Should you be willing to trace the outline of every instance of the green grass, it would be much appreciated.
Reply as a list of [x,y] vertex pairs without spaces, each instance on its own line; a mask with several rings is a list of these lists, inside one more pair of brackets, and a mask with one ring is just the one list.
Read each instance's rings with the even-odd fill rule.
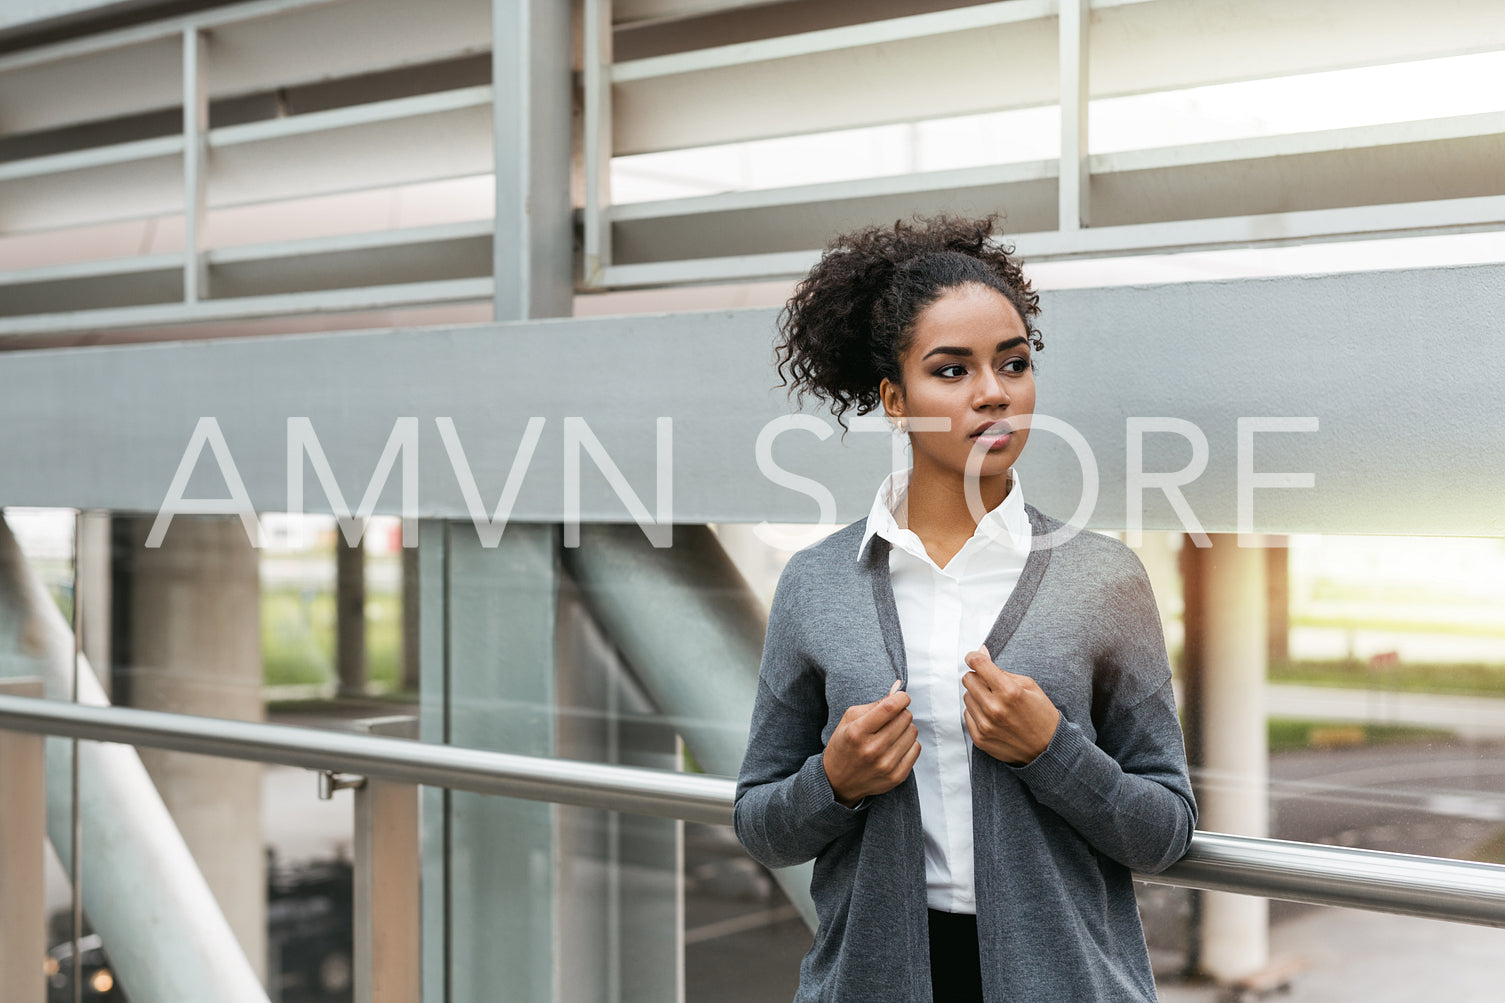
[[1336,659],[1271,662],[1268,671],[1269,682],[1322,686],[1478,696],[1505,697],[1505,665],[1458,663],[1401,663],[1377,669],[1360,660]]
[[1295,614],[1289,619],[1292,626],[1311,627],[1350,630],[1367,630],[1447,636],[1496,637],[1505,638],[1505,625],[1485,622],[1462,622],[1427,620],[1409,620],[1398,618],[1362,617],[1323,615]]
[[1443,729],[1414,726],[1366,724],[1301,720],[1281,718],[1271,718],[1267,721],[1269,750],[1271,754],[1306,749],[1381,745],[1408,742],[1427,742],[1451,738],[1453,733]]
[[[262,591],[261,628],[264,685],[271,686],[331,684],[335,681],[335,604],[332,592],[312,589],[281,588]],[[366,601],[367,628],[366,633],[368,677],[372,690],[377,692],[395,689],[400,677],[401,645],[401,598],[398,593],[368,593]]]
[[1415,586],[1367,581],[1339,581],[1319,576],[1310,585],[1310,595],[1316,601],[1338,601],[1381,602],[1409,606],[1414,604],[1421,598],[1430,603],[1482,607],[1488,604],[1476,595],[1463,591],[1453,591],[1435,582],[1429,583],[1423,596],[1419,596]]

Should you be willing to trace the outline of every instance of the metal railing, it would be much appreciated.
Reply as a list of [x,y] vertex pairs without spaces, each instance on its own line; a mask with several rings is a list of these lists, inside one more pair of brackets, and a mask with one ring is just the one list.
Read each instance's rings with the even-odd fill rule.
[[[27,697],[0,696],[0,729],[151,747],[360,775],[392,781],[719,824],[732,822],[734,782],[729,779],[579,761],[523,756],[365,735],[122,708],[78,705]],[[1505,928],[1505,866],[1395,853],[1198,831],[1184,859],[1146,881]]]

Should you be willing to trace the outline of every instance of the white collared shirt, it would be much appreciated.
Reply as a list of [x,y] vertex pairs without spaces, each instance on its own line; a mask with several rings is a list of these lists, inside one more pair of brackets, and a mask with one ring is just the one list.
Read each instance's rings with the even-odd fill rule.
[[961,677],[968,669],[962,658],[984,642],[999,612],[1013,592],[1030,551],[1031,530],[1017,473],[1012,474],[1012,487],[1004,501],[981,520],[975,532],[944,568],[937,567],[914,532],[898,526],[894,515],[908,490],[909,470],[893,472],[880,487],[868,519],[859,554],[876,534],[890,542],[889,568],[904,645],[911,705],[922,751],[913,768],[919,794],[924,841],[928,907],[954,913],[976,913],[970,771],[971,740],[964,725]]

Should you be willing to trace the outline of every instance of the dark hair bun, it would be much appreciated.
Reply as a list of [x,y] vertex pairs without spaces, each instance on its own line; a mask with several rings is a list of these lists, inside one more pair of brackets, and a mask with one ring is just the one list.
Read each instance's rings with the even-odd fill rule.
[[878,387],[883,378],[900,381],[899,360],[911,336],[916,317],[948,289],[975,283],[998,290],[1016,307],[1036,351],[1044,347],[1032,320],[1039,313],[1038,298],[1009,248],[992,238],[998,214],[980,219],[967,219],[946,215],[895,222],[892,227],[869,227],[839,236],[831,242],[780,313],[775,357],[782,381],[801,402],[807,393],[828,401],[839,422],[849,409],[863,415],[879,406]]

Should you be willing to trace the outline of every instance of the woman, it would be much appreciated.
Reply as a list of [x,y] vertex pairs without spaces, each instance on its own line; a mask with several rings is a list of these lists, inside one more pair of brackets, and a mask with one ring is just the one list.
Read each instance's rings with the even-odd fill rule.
[[802,967],[797,1001],[1135,1001],[1156,999],[1130,872],[1157,872],[1183,856],[1195,827],[1195,812],[1158,614],[1142,567],[1126,546],[1097,534],[1072,532],[1026,504],[1013,465],[1026,442],[1034,406],[1037,297],[1013,256],[989,239],[995,221],[940,218],[860,231],[835,240],[786,306],[780,321],[779,370],[795,391],[829,400],[836,415],[882,409],[911,444],[912,468],[883,482],[869,516],[793,556],[781,578],[771,610],[748,748],[738,783],[734,825],[752,856],[774,868],[815,859],[811,888],[820,924]]

